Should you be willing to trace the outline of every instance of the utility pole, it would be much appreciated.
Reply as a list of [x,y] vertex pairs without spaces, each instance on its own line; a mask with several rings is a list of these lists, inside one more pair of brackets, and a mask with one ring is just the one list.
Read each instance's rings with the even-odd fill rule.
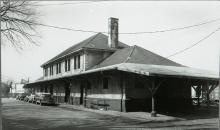
[[[1,66],[0,67],[0,130],[2,130],[2,99],[1,101],[2,95],[2,79]],[[2,43],[1,30],[1,22],[2,20],[0,16],[0,66],[1,64],[1,47]],[[0,1],[0,8],[2,5],[1,6],[2,2]]]

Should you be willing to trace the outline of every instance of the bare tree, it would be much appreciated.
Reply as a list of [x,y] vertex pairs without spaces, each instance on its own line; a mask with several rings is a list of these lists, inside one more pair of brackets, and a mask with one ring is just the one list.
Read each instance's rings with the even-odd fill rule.
[[10,44],[16,48],[17,49],[23,49],[23,47],[27,44],[33,44],[38,45],[36,41],[36,37],[39,37],[38,32],[37,34],[36,27],[39,25],[37,20],[39,16],[37,13],[36,8],[36,3],[29,1],[24,0],[12,1],[6,0],[8,1],[4,1],[0,4],[2,5],[0,9],[1,19],[1,31],[2,37],[4,44]]

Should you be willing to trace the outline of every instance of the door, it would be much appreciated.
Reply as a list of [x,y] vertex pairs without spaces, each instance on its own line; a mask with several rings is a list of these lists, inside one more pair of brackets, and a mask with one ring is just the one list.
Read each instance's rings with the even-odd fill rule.
[[51,85],[50,88],[50,94],[53,95],[53,85]]
[[65,86],[65,96],[64,100],[66,103],[69,102],[70,96],[70,83],[66,83]]
[[81,84],[80,89],[80,105],[82,105],[84,100],[84,88],[83,84]]

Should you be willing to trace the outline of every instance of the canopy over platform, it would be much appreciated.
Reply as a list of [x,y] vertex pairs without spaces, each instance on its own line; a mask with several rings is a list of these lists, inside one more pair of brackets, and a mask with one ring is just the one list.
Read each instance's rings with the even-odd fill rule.
[[219,80],[219,76],[218,73],[206,70],[198,69],[187,67],[168,66],[160,65],[148,65],[144,64],[128,63],[119,63],[121,64],[112,65],[104,67],[93,69],[77,73],[67,75],[53,78],[44,79],[40,79],[36,81],[28,83],[31,84],[43,82],[59,79],[68,78],[75,76],[83,75],[102,71],[115,70],[123,71],[127,72],[134,73],[142,75],[151,76],[168,76],[180,78],[188,78],[197,79],[212,80],[217,81]]

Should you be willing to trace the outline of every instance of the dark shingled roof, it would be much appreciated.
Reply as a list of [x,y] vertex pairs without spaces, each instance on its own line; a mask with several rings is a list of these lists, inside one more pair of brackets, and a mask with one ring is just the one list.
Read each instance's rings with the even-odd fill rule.
[[[57,60],[74,52],[81,49],[86,48],[94,49],[115,50],[115,49],[109,47],[108,44],[108,36],[105,35],[101,33],[99,33],[97,34],[92,36],[85,40],[80,42],[80,43],[74,45],[62,52],[48,61],[43,64],[42,66],[46,65]],[[129,47],[129,46],[119,41],[119,48],[122,48]]]
[[119,50],[118,50],[102,62],[99,64],[93,67],[92,69],[97,68],[103,67],[116,64],[125,63],[129,63],[144,64],[159,65],[172,66],[176,66],[183,67],[183,65],[179,64],[168,59],[158,55],[145,49],[135,45],[136,46],[132,46]]

